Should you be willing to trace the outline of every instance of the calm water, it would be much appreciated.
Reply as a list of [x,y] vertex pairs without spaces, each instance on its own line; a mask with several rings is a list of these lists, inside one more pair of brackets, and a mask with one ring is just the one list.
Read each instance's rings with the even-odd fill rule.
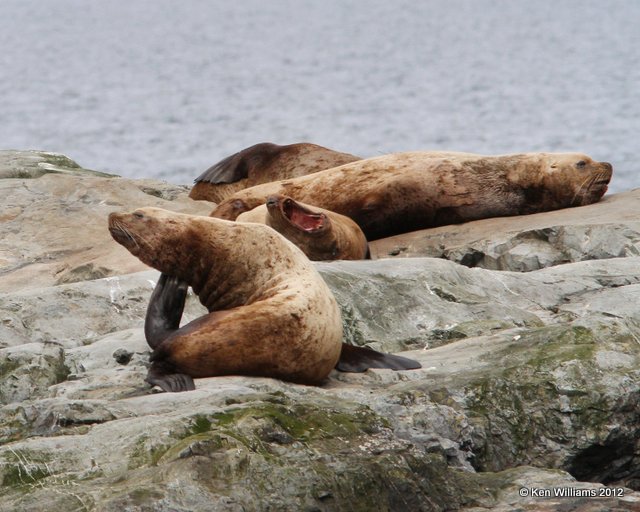
[[365,156],[413,149],[442,149],[489,153],[529,151],[580,151],[615,164],[612,192],[640,186],[640,169],[637,163],[640,125],[640,0],[436,0],[426,1],[352,0],[228,0],[0,0],[0,148],[41,149],[65,153],[86,167],[134,177],[155,177],[186,184],[212,163],[244,147],[264,140],[284,144],[304,140]]

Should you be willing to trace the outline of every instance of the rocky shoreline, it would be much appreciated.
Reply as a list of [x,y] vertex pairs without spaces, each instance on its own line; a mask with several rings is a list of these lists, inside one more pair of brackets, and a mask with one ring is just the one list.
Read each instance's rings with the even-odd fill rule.
[[[378,370],[357,374],[334,373],[323,387],[307,387],[264,378],[230,377],[196,380],[196,391],[176,394],[154,392],[144,382],[149,352],[142,330],[147,300],[158,276],[110,239],[106,221],[109,212],[150,205],[195,214],[208,214],[212,204],[190,201],[187,188],[149,180],[128,180],[83,169],[64,156],[38,152],[0,151],[0,297],[0,510],[94,511],[287,510],[296,511],[443,510],[640,510],[640,214],[640,189],[610,196],[595,205],[521,217],[494,219],[434,229],[373,243],[375,261],[319,263],[318,268],[341,304],[347,341],[407,355],[422,362],[422,370],[402,372]],[[184,321],[200,316],[205,309],[190,295]]]

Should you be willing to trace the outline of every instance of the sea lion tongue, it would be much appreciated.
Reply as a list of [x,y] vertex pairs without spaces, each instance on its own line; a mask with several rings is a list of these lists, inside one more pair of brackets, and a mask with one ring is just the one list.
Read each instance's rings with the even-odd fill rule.
[[304,231],[313,231],[321,228],[324,224],[326,218],[324,214],[311,212],[303,208],[294,201],[290,199],[284,200],[283,210],[287,218],[294,224]]

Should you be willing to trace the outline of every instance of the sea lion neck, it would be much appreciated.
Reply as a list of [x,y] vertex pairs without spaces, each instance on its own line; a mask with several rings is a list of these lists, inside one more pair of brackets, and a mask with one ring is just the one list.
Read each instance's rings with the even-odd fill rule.
[[541,187],[543,184],[544,173],[540,172],[541,161],[545,159],[541,154],[522,153],[495,157],[488,157],[495,160],[494,165],[498,168],[502,168],[505,176],[510,182],[524,189]]
[[[195,225],[187,237],[186,260],[176,271],[181,273],[180,277],[187,281],[204,306],[210,311],[224,310],[250,303],[253,296],[269,288],[269,284],[287,265],[286,256],[283,260],[283,250],[274,251],[271,247],[281,245],[283,241],[282,237],[265,226],[254,224],[249,225],[206,218],[206,226]],[[268,230],[265,238],[269,241],[263,246],[258,246],[256,241],[245,234],[247,230]],[[248,238],[252,242],[247,245]]]

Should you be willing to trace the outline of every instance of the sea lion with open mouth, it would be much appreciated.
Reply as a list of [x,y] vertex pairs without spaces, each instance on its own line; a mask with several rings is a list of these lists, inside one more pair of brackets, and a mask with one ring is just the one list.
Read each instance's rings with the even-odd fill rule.
[[309,259],[316,261],[337,260],[354,260],[367,259],[369,255],[367,240],[358,225],[352,220],[345,216],[324,209],[303,204],[285,196],[276,195],[268,198],[265,204],[240,215],[236,220],[240,222],[256,222],[268,225],[277,231],[301,249]]

